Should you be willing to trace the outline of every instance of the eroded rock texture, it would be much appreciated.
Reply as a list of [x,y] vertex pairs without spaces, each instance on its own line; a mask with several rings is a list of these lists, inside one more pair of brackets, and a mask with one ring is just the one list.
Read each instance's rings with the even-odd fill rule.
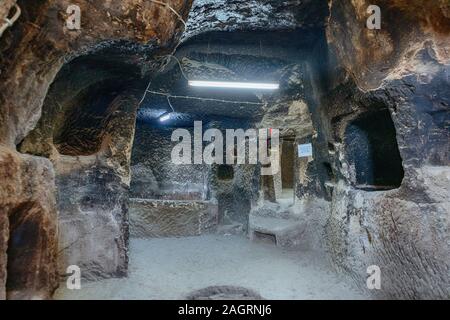
[[211,201],[194,200],[194,201],[175,200],[135,199],[130,199],[130,220],[131,236],[138,238],[178,237],[190,237],[213,232],[217,228],[218,220],[218,211],[217,204]]
[[[173,165],[171,157],[172,150],[178,143],[171,140],[173,128],[167,128],[163,127],[157,128],[149,126],[147,123],[139,121],[137,127],[132,155],[132,179],[130,192],[132,198],[153,199],[194,200],[202,200],[206,199],[206,185],[209,169],[205,164],[199,164]],[[193,130],[188,131],[193,135]]]
[[[20,18],[1,38],[0,138],[2,163],[2,192],[0,196],[1,210],[0,297],[5,298],[5,287],[10,298],[50,297],[57,284],[56,256],[59,252],[59,269],[63,274],[68,264],[77,264],[84,270],[86,279],[126,274],[128,241],[127,196],[129,181],[129,161],[134,130],[135,114],[139,99],[134,92],[120,96],[132,79],[141,81],[141,68],[147,56],[132,54],[144,48],[150,49],[171,50],[184,24],[168,9],[147,1],[135,1],[77,2],[82,12],[81,31],[70,31],[65,26],[67,1],[18,2],[23,12]],[[128,51],[127,57],[118,60],[138,67],[129,67],[127,74],[109,67],[115,63],[114,57],[102,64],[101,59],[95,62],[95,55],[83,62],[74,58],[116,46],[118,52]],[[171,1],[171,6],[183,16],[189,11],[190,1]],[[36,156],[23,156],[14,150],[20,142],[19,150]],[[28,242],[27,254],[16,253]],[[2,16],[11,2],[7,2],[0,7]],[[60,233],[57,241],[58,220],[56,210],[59,214]],[[71,70],[68,61],[76,59]],[[48,89],[53,82],[53,90],[47,95]],[[10,252],[12,257],[7,260],[6,252]]]
[[[448,80],[450,33],[449,7],[446,1],[377,1],[382,10],[382,29],[376,32],[364,28],[366,1],[339,2],[330,1],[331,20],[328,29],[329,38],[342,66],[351,74],[356,83],[335,88],[328,109],[334,157],[333,166],[350,186],[340,183],[334,187],[331,214],[326,230],[331,255],[337,266],[362,283],[366,267],[371,264],[379,265],[385,278],[382,289],[376,296],[392,298],[449,298],[449,206],[448,201],[449,181],[449,84]],[[372,153],[363,160],[379,162],[380,168],[372,179],[357,176],[358,161],[353,158],[348,128],[359,124],[368,140],[362,145],[369,145]],[[397,144],[401,162],[388,151]],[[369,192],[363,182],[372,181]],[[388,133],[389,128],[395,127],[395,136]],[[354,85],[367,89],[375,88],[365,93]],[[383,111],[388,121],[379,121]],[[347,94],[349,86],[353,88],[350,99]],[[394,189],[389,191],[373,191],[381,188]],[[360,150],[356,156],[364,156],[364,152]]]
[[[415,62],[413,56],[427,43],[435,47],[437,61],[444,63],[449,60],[448,41],[448,35],[450,31],[449,16],[449,4],[446,0],[428,1],[387,0],[371,1],[364,0],[346,1],[331,1],[329,3],[331,18],[327,29],[328,37],[339,58],[339,62],[355,79],[360,88],[370,89],[378,87],[386,77],[399,77],[415,70],[419,74],[420,61]],[[381,10],[381,29],[376,31],[366,28],[366,21],[370,14],[367,10],[370,4],[379,6]]]
[[[126,274],[127,266],[128,220],[127,216],[129,176],[129,163],[134,132],[134,124],[138,102],[130,91],[126,94],[117,96],[106,107],[106,114],[99,123],[90,124],[94,117],[90,114],[89,105],[80,110],[74,110],[69,96],[59,99],[57,111],[60,115],[66,113],[67,118],[63,117],[62,124],[58,122],[42,127],[43,122],[54,121],[54,117],[44,115],[37,127],[21,145],[21,152],[40,154],[48,150],[52,152],[47,155],[54,164],[58,194],[58,204],[60,231],[59,243],[60,249],[60,269],[62,274],[69,264],[81,266],[84,278],[93,279]],[[36,139],[47,142],[55,140],[56,135],[61,143],[39,145],[35,143]],[[53,99],[53,87],[47,99]],[[44,108],[52,108],[44,103]],[[99,108],[93,109],[98,112]]]
[[325,1],[317,1],[309,0],[300,2],[295,0],[254,0],[243,2],[239,0],[195,0],[192,7],[187,23],[187,31],[183,36],[183,40],[199,34],[214,31],[224,31],[261,30],[265,31],[276,30],[295,29],[301,27],[317,27],[322,26],[326,23],[322,18],[327,5]]
[[[152,1],[78,1],[82,12],[81,31],[69,31],[65,26],[67,0],[27,2],[17,1],[23,12],[20,18],[0,39],[0,298],[49,298],[57,285],[58,275],[70,264],[78,264],[87,279],[126,275],[127,268],[129,187],[139,206],[136,230],[152,230],[144,217],[165,221],[188,221],[189,231],[175,229],[177,235],[196,234],[225,224],[240,229],[258,230],[263,237],[272,237],[274,226],[287,225],[287,231],[276,234],[284,244],[320,251],[331,259],[337,270],[349,276],[365,291],[368,265],[379,265],[382,272],[382,290],[370,292],[377,298],[449,298],[449,118],[450,8],[447,0],[425,1],[414,0],[290,1],[267,0],[167,1],[180,16]],[[283,155],[293,172],[261,177],[259,165],[226,165],[173,167],[170,161],[170,132],[177,127],[192,129],[192,121],[204,121],[204,129],[255,128],[281,128],[282,148],[292,148]],[[208,96],[186,85],[187,79],[278,81],[281,89],[273,94],[210,92]],[[365,26],[370,3],[381,7],[381,30],[370,30]],[[312,142],[314,156],[299,158],[295,146]],[[286,185],[292,192],[293,203],[283,206],[278,203]],[[157,118],[173,110],[171,125],[161,128]],[[4,18],[15,1],[4,1],[0,6],[0,18]],[[174,220],[162,216],[165,209],[173,213]],[[151,78],[150,91],[140,100]],[[203,214],[217,204],[213,215]]]
[[51,163],[46,159],[23,155],[4,147],[0,147],[0,175],[1,179],[0,198],[0,299],[42,299],[49,298],[58,285],[57,262],[57,250],[58,246],[57,231],[57,216],[55,196],[54,175]]
[[2,22],[4,18],[6,18],[10,17],[9,13],[12,7],[15,5],[16,1],[17,0],[4,0],[0,5],[0,17],[2,20]]
[[[41,106],[48,88],[56,74],[64,63],[72,57],[91,51],[117,40],[145,43],[152,41],[162,48],[170,44],[176,31],[183,27],[169,10],[162,10],[161,6],[145,1],[138,1],[125,2],[121,1],[95,2],[82,1],[78,4],[83,12],[81,31],[69,31],[65,26],[67,3],[60,1],[53,2],[43,1],[27,6],[23,6],[23,17],[18,22],[13,32],[4,35],[2,39],[2,87],[9,90],[2,90],[2,106],[1,121],[6,124],[1,129],[2,142],[9,145],[20,142],[39,119]],[[181,13],[189,9],[190,1],[174,1],[171,5]]]

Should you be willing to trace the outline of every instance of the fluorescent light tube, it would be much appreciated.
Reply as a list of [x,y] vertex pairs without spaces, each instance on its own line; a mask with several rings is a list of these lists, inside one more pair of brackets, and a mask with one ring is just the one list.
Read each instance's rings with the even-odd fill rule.
[[168,113],[163,115],[159,118],[160,123],[161,122],[164,122],[170,119],[171,117],[170,118],[170,113]]
[[279,88],[279,84],[275,83],[261,83],[239,82],[235,82],[213,81],[202,81],[190,80],[188,82],[190,86],[199,87],[228,88],[247,89],[275,90]]

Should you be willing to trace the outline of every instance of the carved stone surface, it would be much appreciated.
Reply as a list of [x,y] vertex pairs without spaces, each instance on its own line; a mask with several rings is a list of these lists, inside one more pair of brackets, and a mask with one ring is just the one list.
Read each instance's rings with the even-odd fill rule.
[[195,236],[215,231],[218,221],[218,209],[216,203],[208,201],[198,201],[194,200],[190,201],[180,200],[162,200],[140,199],[130,199],[130,220],[131,236],[138,238],[172,237]]
[[4,0],[0,5],[0,18],[1,24],[5,23],[4,20],[4,19],[12,16],[8,13],[10,13],[11,9],[14,5],[16,2],[16,0]]
[[[169,10],[148,1],[132,0],[99,2],[83,1],[77,2],[81,9],[81,31],[70,31],[65,26],[67,2],[63,1],[29,2],[22,6],[22,17],[2,35],[0,46],[0,150],[2,177],[2,191],[0,195],[0,298],[6,298],[5,285],[10,298],[49,298],[57,285],[57,269],[64,273],[67,263],[80,264],[85,277],[90,279],[126,273],[128,228],[126,198],[129,181],[129,163],[137,103],[133,94],[126,98],[128,109],[116,99],[105,105],[111,108],[103,114],[107,117],[89,126],[94,116],[88,112],[78,112],[75,107],[83,106],[80,99],[82,91],[111,77],[98,71],[77,78],[69,72],[66,83],[55,81],[56,94],[47,97],[48,89],[63,65],[67,67],[67,62],[83,55],[105,49],[118,42],[131,54],[144,48],[169,47],[176,43],[175,37],[183,24]],[[7,262],[6,251],[13,252],[22,245],[19,239],[15,240],[16,229],[30,234],[23,241],[30,241],[30,253]],[[186,15],[191,1],[174,1],[170,4],[182,15]],[[43,158],[19,154],[15,151],[18,144],[22,152],[50,158],[51,162]],[[5,8],[12,3],[8,1],[0,5],[2,18]],[[59,267],[55,264],[59,245],[61,250]],[[58,219],[64,232],[57,235]],[[130,57],[134,64],[142,66],[143,62]],[[80,137],[79,146],[69,138]],[[119,77],[118,85],[129,78]],[[79,103],[64,105],[63,100]],[[30,131],[36,127],[35,131],[29,136]],[[55,215],[58,209],[60,218]]]
[[[379,0],[382,23],[380,31],[366,28],[368,0],[337,1],[219,0],[188,0],[170,0],[170,5],[181,17],[150,0],[77,1],[82,11],[81,31],[70,31],[64,26],[67,1],[21,1],[22,16],[0,39],[0,298],[49,298],[68,264],[80,265],[84,277],[91,280],[127,274],[129,185],[134,183],[133,196],[160,200],[133,200],[135,235],[168,236],[196,235],[213,230],[217,223],[246,226],[252,209],[277,218],[280,176],[260,178],[258,165],[174,169],[169,160],[170,151],[169,134],[155,140],[142,138],[145,128],[136,136],[135,163],[131,161],[137,107],[151,77],[153,88],[173,94],[203,96],[187,87],[185,75],[199,77],[218,76],[231,80],[270,77],[280,81],[280,90],[271,96],[260,94],[229,95],[225,97],[255,104],[228,103],[173,98],[173,105],[181,114],[178,119],[183,126],[198,118],[208,123],[208,128],[280,128],[284,136],[293,136],[294,144],[313,143],[313,158],[294,161],[295,219],[293,226],[296,245],[321,252],[331,260],[336,268],[365,289],[366,267],[375,264],[382,268],[382,290],[371,292],[374,298],[449,298],[449,287],[449,195],[450,7],[447,1]],[[157,101],[150,93],[142,102],[141,115],[170,110],[165,96]],[[4,18],[15,1],[9,0],[0,3],[0,19]],[[180,65],[166,56],[177,48],[181,59]],[[271,231],[263,222],[261,233]],[[135,181],[130,174],[131,163]]]
[[48,160],[20,154],[4,147],[0,147],[0,202],[0,299],[44,299],[49,298],[58,285],[57,262],[58,235],[57,216],[55,201],[54,175],[51,164]]

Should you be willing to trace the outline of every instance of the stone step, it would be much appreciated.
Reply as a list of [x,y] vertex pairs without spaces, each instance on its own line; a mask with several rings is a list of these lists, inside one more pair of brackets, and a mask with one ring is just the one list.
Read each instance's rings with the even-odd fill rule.
[[277,246],[284,247],[296,247],[300,245],[303,232],[303,226],[302,222],[294,219],[288,219],[250,215],[249,220],[249,238],[254,241],[263,238],[272,238]]

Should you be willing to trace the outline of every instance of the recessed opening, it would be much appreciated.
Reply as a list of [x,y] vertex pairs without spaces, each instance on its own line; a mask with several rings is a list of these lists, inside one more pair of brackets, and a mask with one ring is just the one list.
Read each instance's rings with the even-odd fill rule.
[[[41,259],[39,250],[39,246],[48,241],[45,234],[40,230],[42,223],[39,219],[42,210],[39,205],[33,202],[26,202],[13,209],[10,214],[9,227],[9,237],[7,251],[7,273],[8,275],[6,285],[7,295],[9,299],[21,299],[30,294],[40,297],[37,289],[46,281],[44,274],[39,274],[39,266],[34,262]],[[32,283],[29,282],[30,275],[37,274],[38,278]]]
[[354,171],[353,182],[357,188],[368,190],[386,190],[398,188],[401,184],[404,174],[401,157],[398,148],[395,128],[388,110],[386,109],[379,111],[370,113],[362,116],[351,122],[346,129],[345,138],[346,151],[349,162]]
[[100,150],[105,130],[111,115],[113,111],[111,103],[117,94],[108,84],[101,83],[91,87],[78,95],[73,101],[74,107],[68,110],[64,115],[61,123],[54,132],[53,140],[56,148],[60,154],[73,156],[94,154]]
[[324,167],[326,174],[326,181],[332,182],[335,181],[335,177],[331,164],[327,162],[323,162],[322,165]]
[[294,179],[293,175],[294,171],[294,142],[290,140],[283,140],[282,146],[281,165],[282,181],[282,185],[283,189],[292,189],[294,185]]
[[229,165],[219,165],[217,171],[217,175],[218,179],[223,180],[232,180],[234,177],[234,170],[233,166]]
[[294,138],[283,138],[281,146],[281,182],[282,190],[280,198],[288,200],[293,201],[294,193],[294,175],[295,159]]
[[274,234],[264,233],[265,232],[254,231],[253,234],[254,240],[265,243],[277,245],[276,237]]
[[333,143],[332,142],[328,142],[327,147],[328,145],[328,151],[331,153],[335,152],[335,147]]

